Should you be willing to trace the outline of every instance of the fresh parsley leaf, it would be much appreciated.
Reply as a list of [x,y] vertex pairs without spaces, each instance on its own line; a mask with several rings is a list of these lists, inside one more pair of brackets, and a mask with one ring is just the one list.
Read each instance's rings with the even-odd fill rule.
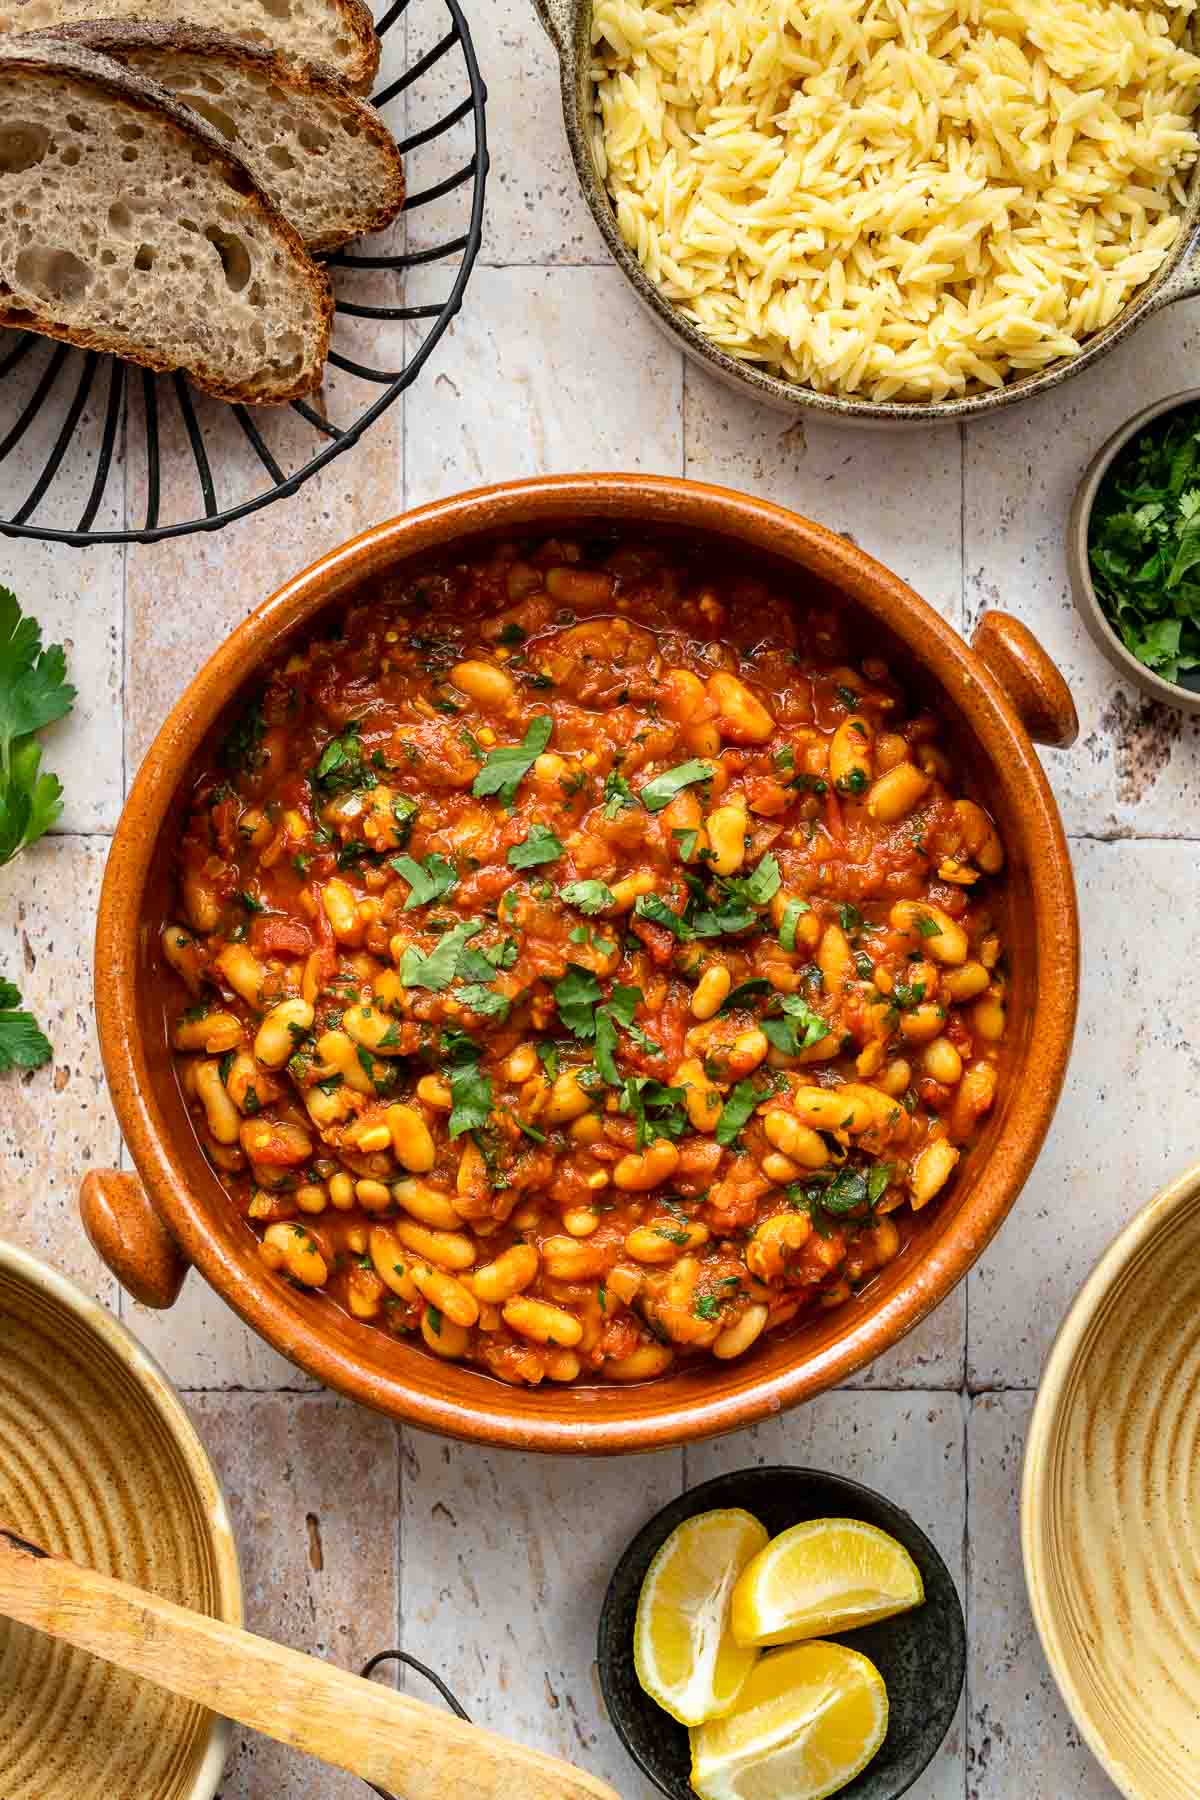
[[407,844],[411,836],[413,824],[420,809],[419,803],[406,795],[396,795],[392,802],[392,814],[397,827],[397,833],[401,847]]
[[326,744],[310,778],[312,785],[327,795],[351,790],[361,785],[378,785],[365,764],[360,734],[361,726],[358,720],[349,723],[341,734],[330,739]]
[[693,929],[657,895],[651,893],[639,896],[634,906],[634,916],[645,919],[666,929],[683,941],[693,935]]
[[772,759],[773,766],[778,773],[789,775],[795,772],[795,754],[792,746],[786,746],[773,754]]
[[[721,1307],[721,1301],[715,1296],[702,1294],[697,1296],[694,1302],[693,1311],[695,1316],[706,1321],[714,1321],[720,1317]],[[683,1240],[687,1241],[686,1233]]]
[[713,762],[701,759],[692,759],[651,779],[640,791],[638,797],[647,810],[653,813],[663,810],[678,793],[688,786],[711,780],[715,771]]
[[890,1164],[874,1163],[871,1168],[867,1178],[867,1199],[872,1208],[876,1206],[893,1179],[895,1171]]
[[644,996],[641,989],[636,986],[617,983],[614,987],[606,1006],[621,1025],[628,1028],[632,1025],[637,1006],[643,1002]]
[[918,913],[915,918],[915,923],[920,936],[925,939],[942,935],[941,929],[933,919],[927,914]]
[[449,1120],[449,1136],[454,1138],[470,1131],[482,1130],[488,1123],[493,1101],[492,1081],[481,1072],[478,1062],[464,1062],[450,1068],[449,1079],[453,1104]]
[[0,1075],[16,1069],[31,1070],[42,1066],[52,1058],[52,1047],[29,1012],[20,1010],[21,994],[11,982],[0,977]]
[[57,821],[62,811],[62,787],[56,775],[40,771],[41,749],[34,734],[70,712],[77,692],[66,680],[65,652],[60,644],[42,648],[41,629],[36,620],[23,616],[14,594],[0,586],[0,865],[42,837]]
[[762,1027],[771,1044],[784,1055],[795,1056],[829,1036],[831,1028],[821,1016],[800,995],[787,995],[780,1000],[783,1018],[766,1018],[761,1021]]
[[825,1211],[837,1215],[850,1213],[858,1210],[868,1203],[869,1192],[867,1179],[861,1171],[843,1167],[821,1193],[820,1203]]
[[472,792],[476,798],[498,795],[502,806],[512,806],[520,782],[549,743],[554,728],[551,715],[537,715],[530,724],[520,745],[502,746],[489,752],[473,783]]
[[617,1028],[610,1009],[601,1006],[595,1014],[595,1065],[604,1079],[610,1086],[618,1087],[622,1084],[615,1060],[618,1038]]
[[628,782],[614,769],[606,778],[603,792],[604,808],[604,815],[609,821],[614,820],[623,809],[636,805],[637,797]]
[[563,1025],[577,1037],[590,1040],[595,1034],[594,1007],[604,998],[600,984],[592,972],[579,965],[568,964],[566,974],[554,985],[555,1000]]
[[609,887],[602,881],[591,879],[567,883],[560,891],[560,897],[565,904],[575,907],[591,916],[615,904],[615,897]]
[[786,903],[779,931],[779,943],[786,952],[791,953],[795,951],[796,943],[796,932],[799,919],[805,913],[812,910],[808,903],[798,899],[792,899]]
[[468,984],[455,989],[454,998],[480,1017],[492,1018],[500,1022],[507,1018],[510,1007],[510,1001],[490,987],[480,984]]
[[669,1087],[650,1077],[630,1077],[624,1082],[620,1104],[622,1111],[633,1116],[637,1123],[637,1144],[641,1149],[651,1135],[680,1137],[687,1131],[689,1122],[684,1107],[686,1096],[684,1088]]
[[749,1080],[743,1080],[736,1085],[724,1103],[715,1131],[716,1141],[726,1148],[732,1145],[764,1097]]
[[508,849],[506,861],[513,869],[524,869],[557,860],[563,854],[564,846],[553,831],[541,824],[533,824],[524,840]]
[[680,858],[686,863],[691,862],[695,854],[700,834],[699,830],[695,828],[673,828],[672,837],[679,844]]
[[441,855],[433,854],[419,862],[406,855],[392,857],[390,867],[410,884],[410,892],[404,903],[405,911],[442,899],[451,893],[458,884],[458,875],[454,865]]
[[751,978],[739,984],[731,990],[720,1009],[720,1013],[727,1013],[737,1008],[747,1006],[752,999],[770,990],[770,983],[764,978]]
[[401,985],[405,987],[420,987],[436,991],[445,990],[456,977],[459,961],[463,950],[470,938],[483,928],[483,921],[467,920],[455,926],[444,935],[435,949],[426,954],[413,944],[404,950],[399,972]]
[[559,1071],[559,1052],[557,1046],[550,1042],[544,1040],[537,1043],[536,1052],[546,1072],[547,1077],[552,1081],[557,1078]]
[[839,908],[839,921],[842,931],[849,935],[862,930],[864,923],[864,918],[858,908],[849,903],[843,903]]

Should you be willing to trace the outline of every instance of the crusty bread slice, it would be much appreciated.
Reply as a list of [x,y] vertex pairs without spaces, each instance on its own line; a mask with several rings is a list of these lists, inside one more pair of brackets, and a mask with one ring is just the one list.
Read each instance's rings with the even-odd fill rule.
[[195,28],[119,21],[78,22],[62,27],[54,36],[87,46],[162,84],[212,125],[248,166],[311,250],[330,250],[363,233],[379,230],[400,213],[404,199],[403,165],[399,150],[376,110],[330,70],[318,64],[294,62],[273,51],[215,32]]
[[308,256],[297,234],[215,131],[158,85],[83,47],[45,37],[0,40],[0,325],[22,327],[165,371],[183,369],[201,389],[231,401],[281,404],[318,386],[328,348],[333,306],[328,276]]
[[78,20],[117,19],[170,24],[190,24],[268,46],[299,60],[311,60],[331,67],[357,92],[369,92],[379,66],[380,46],[370,9],[362,0],[0,0],[0,34],[54,30],[60,25]]

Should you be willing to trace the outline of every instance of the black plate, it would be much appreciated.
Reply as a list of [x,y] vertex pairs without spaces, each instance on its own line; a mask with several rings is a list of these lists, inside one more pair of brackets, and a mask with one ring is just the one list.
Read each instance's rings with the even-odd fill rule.
[[965,1676],[965,1617],[950,1572],[934,1545],[906,1512],[868,1488],[840,1476],[803,1468],[770,1465],[725,1474],[689,1491],[650,1520],[628,1547],[612,1577],[599,1623],[598,1662],[601,1687],[612,1723],[635,1761],[669,1800],[691,1800],[689,1733],[643,1692],[634,1671],[633,1636],[639,1593],[652,1560],[671,1533],[685,1520],[706,1510],[741,1507],[758,1518],[772,1537],[802,1521],[825,1517],[856,1517],[887,1532],[903,1545],[919,1568],[925,1587],[925,1603],[912,1611],[834,1638],[870,1658],[885,1680],[889,1701],[889,1727],[877,1757],[839,1793],[846,1800],[894,1800],[909,1789],[931,1761],[953,1722]]

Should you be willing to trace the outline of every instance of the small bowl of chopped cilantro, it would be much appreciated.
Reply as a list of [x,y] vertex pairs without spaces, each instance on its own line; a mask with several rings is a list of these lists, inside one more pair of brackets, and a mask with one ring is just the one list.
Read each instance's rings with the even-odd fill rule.
[[1068,555],[1075,598],[1089,634],[1127,679],[1154,698],[1188,712],[1200,713],[1200,388],[1169,396],[1141,410],[1104,445],[1089,467],[1074,501],[1068,537]]

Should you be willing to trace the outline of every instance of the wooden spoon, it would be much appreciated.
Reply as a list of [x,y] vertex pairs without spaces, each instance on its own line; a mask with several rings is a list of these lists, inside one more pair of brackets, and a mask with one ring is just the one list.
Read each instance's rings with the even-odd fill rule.
[[0,1527],[0,1615],[62,1640],[218,1713],[410,1800],[553,1800],[621,1800],[611,1786],[562,1760],[527,1748],[358,1676],[39,1549]]

